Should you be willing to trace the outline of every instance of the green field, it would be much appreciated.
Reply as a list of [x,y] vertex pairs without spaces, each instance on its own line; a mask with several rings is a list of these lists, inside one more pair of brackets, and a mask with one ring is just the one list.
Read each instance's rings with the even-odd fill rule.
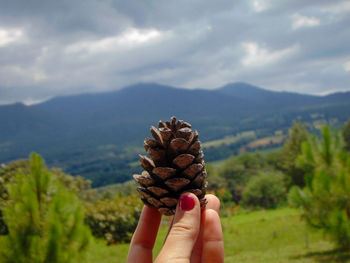
[[[308,230],[305,225],[300,219],[298,211],[286,208],[272,211],[261,211],[238,215],[231,218],[222,218],[225,244],[225,262],[267,262],[271,263],[296,262],[350,262],[350,254],[340,253],[334,250],[332,244],[324,239],[322,233]],[[91,248],[89,254],[88,262],[99,262],[110,263],[125,262],[128,249],[128,244],[123,244],[107,247],[103,241],[98,240]],[[166,233],[166,226],[162,226],[157,240],[155,252],[158,253]]]
[[[335,250],[330,242],[326,240],[321,232],[312,231],[307,229],[304,223],[300,219],[299,211],[293,209],[285,208],[276,210],[252,212],[222,219],[225,245],[225,262],[229,263],[250,262],[263,262],[276,263],[291,262],[300,263],[317,262],[321,263],[332,262],[350,262],[350,253],[343,253]],[[104,262],[102,263],[121,263],[126,261],[129,244],[120,244],[107,246],[104,240],[94,240],[89,250],[86,263]],[[162,225],[160,231],[156,244],[155,255],[159,252],[167,230],[167,225]],[[4,237],[0,237],[0,247],[1,241]]]
[[237,142],[243,139],[247,139],[254,140],[256,137],[256,135],[254,131],[246,131],[234,136],[229,136],[222,139],[215,140],[202,143],[202,147],[205,148],[212,147],[216,147],[220,146],[224,144],[229,145]]

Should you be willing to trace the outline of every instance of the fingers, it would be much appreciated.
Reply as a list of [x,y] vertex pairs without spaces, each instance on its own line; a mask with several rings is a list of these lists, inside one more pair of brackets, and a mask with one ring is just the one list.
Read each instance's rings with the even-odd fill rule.
[[156,262],[160,263],[167,262],[178,262],[176,263],[185,262],[189,262],[193,248],[197,239],[200,227],[200,217],[201,211],[199,201],[195,195],[191,193],[186,193],[180,197],[180,200],[178,205],[174,216],[174,220],[173,224],[166,241],[156,261]]
[[[206,196],[208,203],[205,210],[201,213],[198,198],[192,194],[185,194],[186,198],[181,197],[176,213],[173,219],[173,224],[163,248],[155,262],[161,263],[166,262],[189,262],[191,256],[191,262],[201,262],[222,263],[224,256],[222,232],[220,220],[218,213],[220,206],[220,202],[215,196],[211,195]],[[127,263],[139,262],[144,263],[148,263],[152,262],[152,251],[159,227],[161,216],[157,210],[148,207],[144,207],[138,225],[131,242]],[[200,234],[200,225],[202,225]]]
[[212,209],[218,213],[219,213],[220,207],[220,201],[216,196],[211,194],[208,194],[204,197],[206,198],[208,202],[206,206],[206,209]]
[[205,209],[202,211],[201,218],[201,223],[199,235],[197,239],[196,243],[192,252],[191,258],[191,262],[194,263],[201,263],[202,261],[203,241],[203,234],[204,228],[206,224],[206,210],[211,209],[219,213],[220,207],[220,202],[218,198],[214,195],[210,194],[208,194],[204,197],[206,198],[208,202]]
[[222,229],[220,219],[218,213],[212,209],[208,209],[206,212],[203,233],[202,263],[224,263],[224,247]]
[[140,217],[139,222],[132,239],[130,246],[127,263],[133,263],[135,262],[140,263],[148,263],[152,262],[152,251],[156,238],[158,232],[159,226],[161,219],[161,214],[156,209],[144,206]]

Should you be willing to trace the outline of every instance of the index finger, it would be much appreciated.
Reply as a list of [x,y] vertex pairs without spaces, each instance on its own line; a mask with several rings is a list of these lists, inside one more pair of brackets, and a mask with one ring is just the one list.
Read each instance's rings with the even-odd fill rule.
[[157,235],[161,219],[161,215],[157,209],[151,208],[145,205],[140,216],[139,222],[131,241],[128,257],[127,263],[132,263],[136,262],[145,263],[152,263],[152,252]]

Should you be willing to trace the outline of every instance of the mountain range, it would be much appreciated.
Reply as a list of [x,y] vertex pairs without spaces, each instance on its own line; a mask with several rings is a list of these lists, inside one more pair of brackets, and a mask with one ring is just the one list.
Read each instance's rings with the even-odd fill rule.
[[[80,174],[104,184],[116,181],[121,181],[128,178],[125,171],[129,171],[129,163],[137,158],[136,151],[142,151],[143,139],[149,135],[149,126],[157,124],[158,120],[166,120],[174,115],[179,118],[191,122],[193,127],[198,130],[202,141],[214,140],[249,130],[254,130],[263,135],[268,135],[279,129],[286,130],[297,117],[302,117],[303,121],[312,122],[318,116],[327,121],[334,120],[340,124],[350,118],[350,92],[335,93],[327,96],[317,96],[285,92],[277,92],[264,89],[245,83],[232,83],[214,90],[189,90],[151,83],[141,83],[113,92],[56,97],[42,103],[29,106],[19,103],[0,106],[0,163],[7,162],[20,158],[26,158],[32,150],[43,155],[50,166],[58,166],[73,174]],[[124,174],[116,177],[115,174]]]

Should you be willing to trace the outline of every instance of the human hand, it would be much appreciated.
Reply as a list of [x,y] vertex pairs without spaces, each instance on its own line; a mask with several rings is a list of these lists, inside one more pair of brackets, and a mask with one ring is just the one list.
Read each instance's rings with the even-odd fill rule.
[[[224,254],[222,230],[219,215],[218,215],[220,204],[218,198],[213,195],[206,195],[208,203],[205,209],[201,210],[198,198],[193,193],[187,193],[181,196],[180,201],[178,205],[164,245],[154,263],[222,263],[224,259]],[[127,263],[152,263],[152,252],[158,231],[161,218],[161,214],[155,209],[145,206],[140,217],[139,222],[132,239],[130,246]]]

